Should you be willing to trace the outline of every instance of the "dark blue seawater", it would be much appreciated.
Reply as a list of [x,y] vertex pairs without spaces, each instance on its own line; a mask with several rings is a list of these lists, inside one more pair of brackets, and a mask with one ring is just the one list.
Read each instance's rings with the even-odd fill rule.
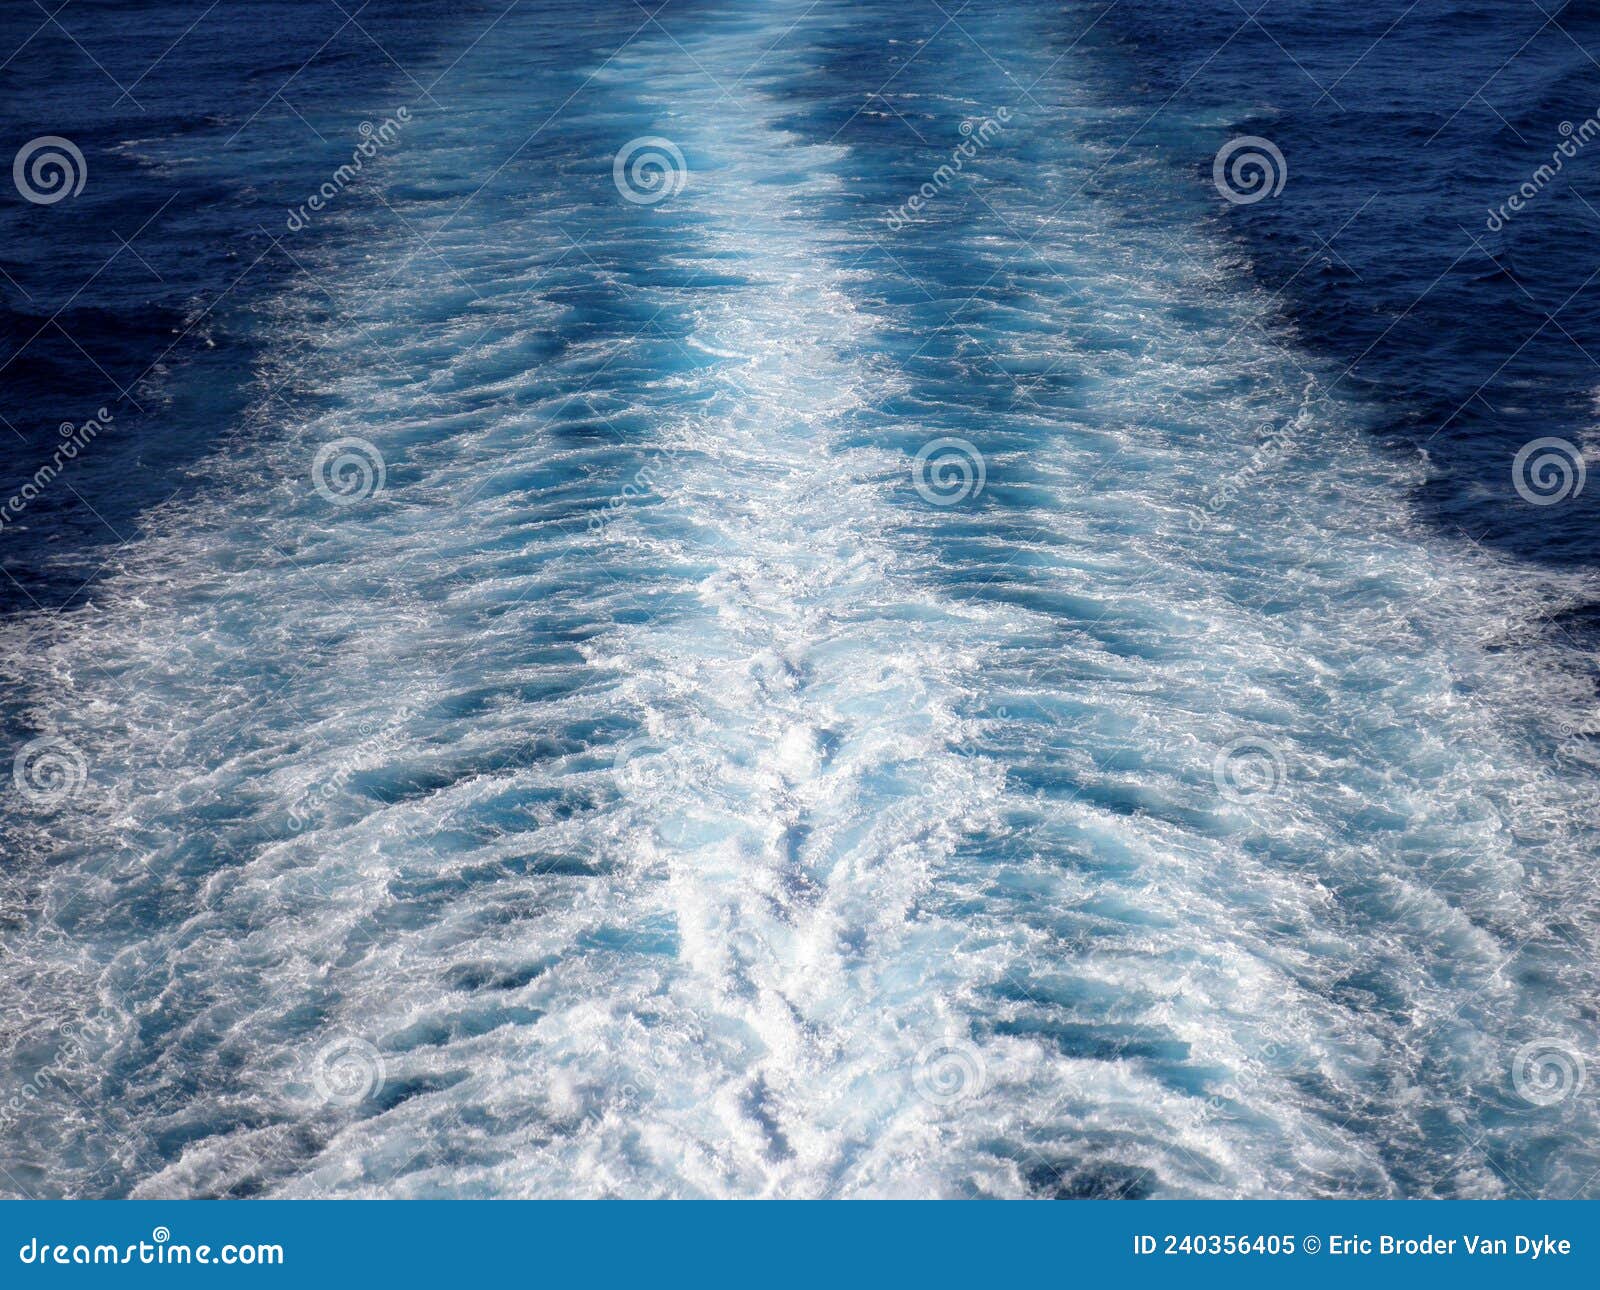
[[0,18],[6,155],[65,139],[70,196],[15,181],[0,206],[6,452],[0,481],[5,745],[3,1192],[20,1195],[1233,1196],[1572,1196],[1595,1192],[1596,945],[1592,493],[1583,482],[1599,351],[1585,250],[1600,201],[1595,6],[1228,4],[620,4],[74,4],[51,18],[13,6]]
[[[1528,505],[1516,491],[1510,463],[1521,446],[1541,436],[1561,437],[1580,449],[1593,438],[1598,307],[1587,281],[1596,268],[1582,248],[1595,236],[1600,167],[1593,119],[1600,110],[1594,52],[1600,45],[1600,6],[1484,3],[1338,5],[1275,2],[1253,22],[1234,6],[1150,3],[1122,6],[1107,21],[1139,93],[1157,103],[1169,96],[1229,114],[1234,129],[1268,135],[1284,154],[1292,178],[1277,200],[1230,207],[1223,217],[1248,253],[1251,271],[1293,321],[1300,341],[1335,361],[1340,384],[1388,411],[1376,433],[1402,451],[1423,453],[1428,477],[1410,501],[1418,518],[1517,558],[1589,569],[1600,554],[1600,511],[1590,490],[1569,497],[1556,512]],[[1592,645],[1593,608],[1587,597],[1557,622]]]

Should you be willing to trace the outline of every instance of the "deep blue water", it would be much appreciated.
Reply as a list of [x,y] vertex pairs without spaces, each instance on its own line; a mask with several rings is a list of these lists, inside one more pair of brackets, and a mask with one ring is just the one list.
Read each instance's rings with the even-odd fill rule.
[[[562,5],[78,4],[53,19],[14,6],[0,20],[8,156],[42,134],[71,139],[87,170],[75,197],[0,203],[7,497],[102,407],[110,425],[0,527],[7,749],[22,760],[4,799],[5,1192],[30,1195],[1569,1196],[1595,1192],[1595,926],[1594,491],[1528,501],[1512,463],[1539,438],[1582,456],[1593,434],[1595,140],[1495,230],[1488,217],[1600,107],[1595,6],[1229,4],[783,4]],[[1212,181],[1218,149],[1248,134],[1282,154],[1282,192],[1235,204]]]
[[[1232,207],[1224,214],[1249,251],[1252,274],[1284,304],[1302,342],[1335,361],[1341,385],[1385,408],[1377,433],[1394,446],[1426,454],[1428,477],[1411,501],[1418,518],[1521,559],[1589,568],[1599,555],[1594,494],[1585,491],[1554,515],[1526,505],[1513,489],[1507,461],[1530,439],[1553,434],[1581,446],[1594,421],[1596,299],[1584,287],[1595,266],[1581,248],[1594,238],[1600,155],[1584,140],[1521,214],[1491,219],[1576,128],[1600,110],[1593,52],[1600,43],[1600,7],[1583,3],[1543,6],[1484,2],[1475,4],[1273,4],[1253,23],[1233,5],[1119,5],[1119,42],[1148,95],[1216,107],[1238,128],[1269,135],[1287,156],[1294,180],[1275,201]],[[1593,617],[1576,610],[1562,625],[1586,635]]]

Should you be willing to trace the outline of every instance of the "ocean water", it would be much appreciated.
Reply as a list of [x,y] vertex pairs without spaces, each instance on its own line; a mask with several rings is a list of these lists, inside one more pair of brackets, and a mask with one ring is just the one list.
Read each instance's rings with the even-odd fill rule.
[[[75,6],[23,48],[7,137],[72,136],[89,168],[80,198],[4,206],[8,392],[18,486],[61,433],[106,406],[114,425],[0,536],[5,727],[19,778],[4,800],[5,1193],[152,1196],[1572,1196],[1595,1192],[1596,797],[1589,492],[1537,506],[1516,491],[1511,461],[1528,440],[1590,438],[1593,334],[1572,252],[1588,158],[1496,234],[1485,216],[1600,99],[1581,6],[1535,40],[1479,2],[1356,15],[1288,2],[1250,22],[1233,6],[775,4],[374,6],[357,20],[287,0],[240,17],[153,5],[133,33],[112,6]],[[1278,197],[1229,203],[1211,179],[1217,149],[1242,133],[1272,138],[1287,160]],[[320,212],[296,213],[366,138],[383,140]],[[1515,86],[1470,90],[1515,52]],[[1410,74],[1443,40],[1452,73]],[[8,50],[37,24],[7,17]]]

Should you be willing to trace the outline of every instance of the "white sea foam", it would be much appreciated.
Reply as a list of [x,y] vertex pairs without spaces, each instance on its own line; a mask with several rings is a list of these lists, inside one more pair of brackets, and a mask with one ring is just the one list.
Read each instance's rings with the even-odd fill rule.
[[[1386,461],[1193,219],[1174,177],[1132,170],[1151,207],[1124,219],[1114,197],[1076,197],[1102,115],[1075,60],[1053,69],[977,180],[989,209],[945,248],[946,275],[840,221],[857,156],[796,133],[780,86],[815,59],[795,10],[707,19],[671,41],[643,38],[599,73],[593,91],[685,150],[692,182],[648,210],[617,202],[591,138],[540,141],[510,179],[589,162],[599,182],[579,195],[502,184],[467,205],[402,203],[431,250],[402,235],[275,302],[272,328],[303,367],[264,370],[266,440],[224,450],[213,489],[154,520],[88,610],[7,630],[35,722],[84,750],[90,778],[72,809],[26,817],[26,933],[7,966],[35,1036],[94,999],[119,1015],[79,1096],[45,1099],[12,1133],[26,1186],[71,1193],[810,1195],[1500,1193],[1521,1126],[1509,1065],[1527,1026],[1593,1051],[1581,1008],[1595,908],[1577,858],[1593,851],[1593,794],[1536,756],[1534,738],[1567,698],[1532,634],[1548,586],[1404,524],[1408,465]],[[467,174],[505,157],[504,104],[487,99],[408,135],[415,163]],[[929,505],[912,486],[915,448],[956,433],[984,452],[987,488],[966,507]],[[308,473],[318,446],[350,435],[370,441],[387,461],[384,491],[353,507],[319,498]],[[1590,1108],[1560,1108],[1563,1154],[1518,1174],[1555,1193],[1594,1172]],[[1200,502],[1249,459],[1267,422],[1291,445],[1226,506]],[[357,1064],[359,1100],[329,1099],[328,1052]],[[985,39],[1044,69],[1024,24]],[[1043,222],[1040,189],[1066,203]]]

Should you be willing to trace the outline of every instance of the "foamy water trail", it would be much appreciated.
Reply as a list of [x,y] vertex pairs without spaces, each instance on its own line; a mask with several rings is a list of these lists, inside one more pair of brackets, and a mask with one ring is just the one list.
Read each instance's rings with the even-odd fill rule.
[[[1041,23],[996,10],[982,30],[999,72],[912,64],[884,106],[946,136],[1009,101],[1007,127],[911,228],[889,230],[861,185],[899,165],[846,138],[838,106],[814,98],[816,70],[893,16],[845,6],[770,6],[647,31],[592,72],[562,129],[529,133],[518,48],[542,49],[536,17],[507,18],[501,49],[446,112],[417,123],[382,190],[397,220],[347,216],[362,258],[291,247],[305,271],[270,313],[282,360],[261,372],[260,432],[224,448],[200,497],[158,517],[87,610],[5,629],[35,726],[81,750],[88,783],[69,805],[18,816],[17,929],[8,936],[20,1075],[49,1070],[62,1017],[89,1016],[85,1061],[9,1127],[19,1189],[66,1194],[733,1195],[1570,1194],[1595,1173],[1592,1102],[1519,1098],[1511,1067],[1527,1043],[1591,1052],[1595,905],[1582,871],[1597,825],[1589,771],[1540,752],[1566,683],[1536,633],[1547,584],[1410,531],[1398,509],[1413,467],[1379,458],[1362,438],[1364,409],[1340,399],[1203,225],[1204,203],[1182,174],[1104,145],[1134,128],[1096,98],[1089,54],[1051,49]],[[610,173],[638,139],[667,169]]]

